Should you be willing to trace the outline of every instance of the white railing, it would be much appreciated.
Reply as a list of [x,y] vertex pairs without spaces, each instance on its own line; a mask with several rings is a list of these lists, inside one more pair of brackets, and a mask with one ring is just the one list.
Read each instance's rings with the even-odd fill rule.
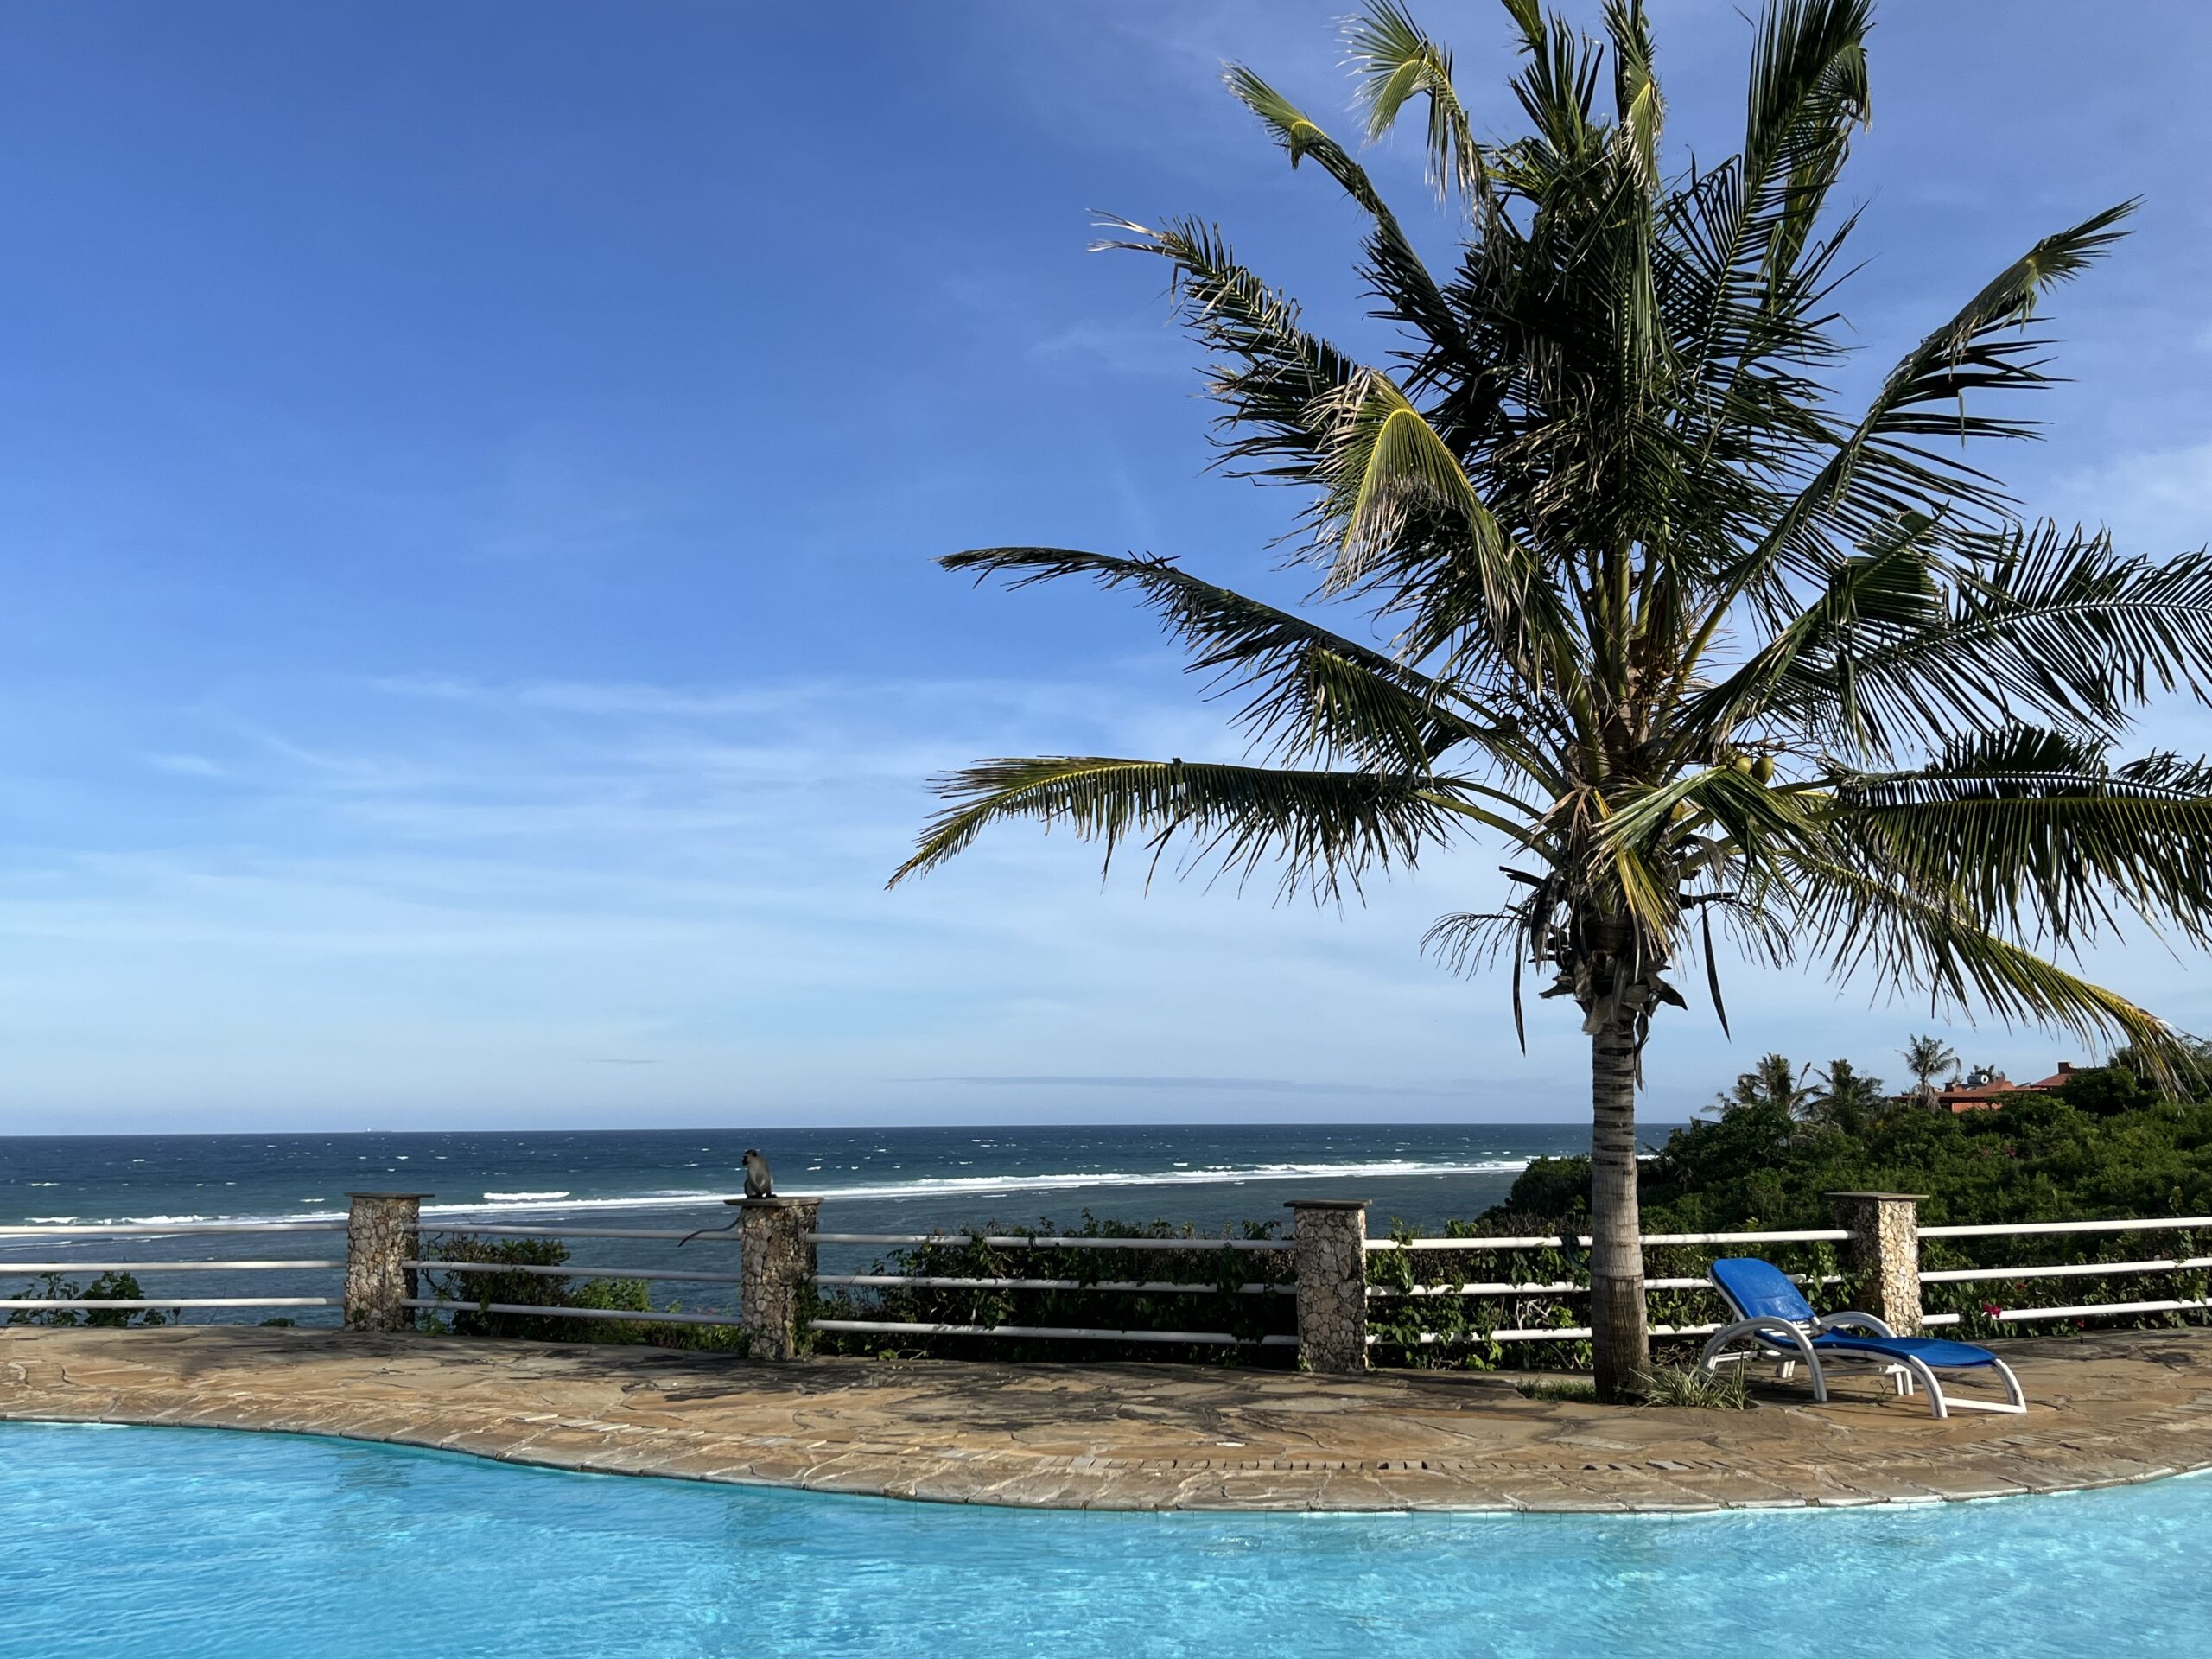
[[2212,1217],[2152,1218],[2129,1218],[2018,1224],[1945,1225],[1924,1226],[1918,1230],[1921,1237],[1958,1237],[2072,1233],[2178,1230],[2212,1227]]
[[[900,1287],[1056,1291],[1086,1290],[1127,1294],[1221,1294],[1224,1287],[1216,1284],[1181,1281],[1125,1281],[858,1274],[817,1274],[816,1284],[873,1287]],[[1286,1294],[1294,1291],[1294,1285],[1253,1282],[1230,1287],[1237,1294]]]
[[[743,1274],[718,1271],[571,1263],[540,1264],[416,1258],[402,1261],[404,1269],[446,1274],[496,1274],[562,1279],[618,1280],[741,1285]],[[715,1327],[737,1327],[743,1322],[740,1315],[725,1313],[689,1313],[675,1309],[613,1309],[555,1303],[524,1304],[416,1296],[400,1299],[400,1305],[411,1309]],[[511,1236],[688,1242],[693,1240],[737,1243],[734,1225],[686,1230],[591,1227],[552,1222],[536,1225],[460,1224],[450,1227],[424,1226],[422,1232]]]
[[[1922,1284],[1965,1283],[2179,1273],[2212,1268],[2212,1255],[2096,1262],[1927,1269],[1917,1274]],[[1935,1225],[1918,1229],[1920,1237],[1946,1239],[2212,1230],[2212,1216],[2037,1223]],[[1586,1296],[1589,1286],[1568,1281],[1521,1281],[1499,1280],[1368,1287],[1370,1301],[1435,1297]],[[1396,1250],[1504,1252],[1549,1249],[1585,1249],[1593,1242],[1587,1234],[1474,1237],[1370,1238],[1365,1246],[1370,1254]],[[2212,1309],[2212,1299],[2174,1298],[2090,1304],[1997,1308],[1990,1317],[2001,1325]],[[1642,1235],[1643,1246],[1731,1247],[1758,1243],[1847,1243],[1853,1236],[1841,1228]],[[1422,1345],[1487,1338],[1499,1342],[1586,1339],[1588,1326],[1502,1327],[1485,1333],[1421,1333],[1408,1340],[1370,1335],[1370,1345]],[[1643,1281],[1646,1291],[1708,1291],[1712,1286],[1703,1278],[1655,1277]],[[1711,1334],[1717,1325],[1653,1325],[1653,1336],[1689,1337]],[[1923,1313],[1924,1326],[1949,1326],[1962,1323],[1958,1313]],[[1844,1282],[1846,1275],[1789,1275],[1801,1284],[1833,1285]]]
[[[1589,1235],[1548,1235],[1519,1236],[1428,1236],[1399,1239],[1386,1237],[1367,1239],[1365,1247],[1370,1253],[1402,1249],[1420,1251],[1448,1250],[1502,1251],[1539,1249],[1586,1249],[1595,1242]],[[1643,1246],[1733,1244],[1749,1243],[1846,1242],[1852,1236],[1846,1230],[1756,1230],[1730,1233],[1651,1234],[1640,1236]]]
[[565,1263],[552,1265],[424,1259],[409,1259],[401,1263],[404,1268],[440,1272],[516,1274],[531,1276],[601,1279],[615,1278],[644,1281],[674,1281],[716,1283],[741,1283],[742,1274],[624,1267],[588,1266]]
[[[1541,1283],[1472,1282],[1452,1285],[1416,1285],[1402,1290],[1370,1285],[1367,1294],[1370,1300],[1387,1300],[1405,1298],[1523,1294],[1587,1294],[1591,1286],[1572,1281],[1556,1281]],[[1647,1277],[1643,1283],[1647,1292],[1673,1290],[1701,1291],[1712,1289],[1710,1280],[1700,1277]],[[1845,1282],[1846,1274],[1819,1275],[1790,1274],[1795,1282],[1825,1286]]]
[[[1005,1249],[1057,1248],[1107,1251],[1287,1253],[1297,1249],[1293,1241],[1225,1237],[1167,1238],[949,1233],[900,1234],[817,1231],[802,1235],[807,1244],[970,1247]],[[1297,1346],[1300,1338],[1290,1333],[1243,1338],[1231,1332],[858,1319],[813,1319],[809,1326],[819,1332],[912,1336],[958,1336],[1236,1347]],[[1103,1292],[1122,1294],[1220,1294],[1225,1287],[1218,1284],[1189,1281],[1060,1280],[988,1276],[817,1273],[817,1287]],[[1294,1294],[1294,1283],[1246,1282],[1232,1287],[1234,1294],[1250,1295]]]
[[[346,1221],[335,1220],[134,1224],[35,1224],[0,1225],[0,1242],[262,1234],[344,1232]],[[175,1274],[343,1270],[344,1258],[277,1258],[137,1261],[68,1257],[37,1262],[16,1262],[0,1255],[0,1281],[14,1274]],[[342,1299],[335,1296],[239,1296],[95,1298],[0,1298],[0,1312],[69,1310],[134,1312],[194,1308],[311,1308],[340,1306]]]
[[739,1317],[727,1314],[691,1313],[677,1311],[608,1309],[550,1304],[518,1304],[414,1298],[401,1298],[399,1306],[419,1310],[438,1310],[624,1321],[636,1323],[736,1326],[743,1323]]
[[921,1245],[958,1246],[980,1244],[988,1248],[1064,1248],[1122,1250],[1287,1252],[1295,1250],[1295,1243],[1285,1240],[1188,1237],[1185,1238],[1116,1237],[1096,1236],[995,1236],[957,1233],[894,1234],[817,1232],[802,1235],[810,1244]]
[[[2212,1268],[2212,1256],[2119,1262],[1923,1270],[1917,1274],[1922,1284],[1986,1282],[2190,1271]],[[1955,1238],[2173,1231],[2212,1228],[2212,1216],[2014,1224],[1939,1225],[1919,1228],[1922,1238]],[[2164,1299],[2120,1302],[1996,1308],[1988,1317],[2000,1325],[2212,1309],[2212,1299]],[[1929,1326],[1950,1326],[1963,1322],[1958,1313],[1923,1313],[1922,1323]]]
[[1256,1338],[1240,1338],[1232,1333],[1050,1326],[988,1325],[917,1322],[818,1319],[809,1322],[817,1331],[912,1335],[1020,1338],[1206,1345],[1254,1346],[1296,1346],[1300,1340],[1294,1334],[1269,1335]]

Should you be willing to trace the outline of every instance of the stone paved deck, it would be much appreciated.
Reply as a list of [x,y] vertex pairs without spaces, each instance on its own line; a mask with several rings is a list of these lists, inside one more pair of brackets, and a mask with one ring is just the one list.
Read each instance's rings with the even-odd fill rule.
[[931,1500],[1061,1508],[1605,1510],[1675,1510],[1918,1502],[2065,1490],[2130,1482],[2212,1465],[2212,1332],[2133,1332],[2005,1344],[2034,1407],[2026,1418],[1965,1414],[1938,1423],[1917,1403],[1878,1395],[1871,1375],[1856,1373],[1827,1407],[1813,1407],[1802,1389],[1769,1389],[1751,1412],[1618,1409],[1523,1399],[1503,1376],[1401,1372],[1341,1378],[1161,1365],[1030,1366],[826,1360],[766,1364],[660,1350],[207,1326],[150,1331],[0,1330],[0,1417],[230,1427],[316,1433],[457,1451],[524,1464]]

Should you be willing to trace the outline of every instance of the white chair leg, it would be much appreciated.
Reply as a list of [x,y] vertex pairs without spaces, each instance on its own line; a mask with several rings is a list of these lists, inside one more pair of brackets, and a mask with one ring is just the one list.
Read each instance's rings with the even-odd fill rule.
[[1928,1391],[1933,1417],[1944,1420],[1949,1414],[1948,1405],[1939,1382],[1931,1370],[1921,1360],[1909,1359],[1905,1362]]
[[1995,1369],[2004,1381],[2010,1406],[2024,1414],[2026,1408],[2024,1391],[2013,1372],[2000,1358],[1993,1362]]

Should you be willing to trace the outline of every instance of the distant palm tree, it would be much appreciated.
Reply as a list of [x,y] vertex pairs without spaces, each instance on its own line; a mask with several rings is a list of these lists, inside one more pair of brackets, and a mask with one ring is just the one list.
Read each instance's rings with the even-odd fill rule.
[[1795,1068],[1785,1056],[1771,1052],[1763,1056],[1751,1071],[1738,1075],[1733,1088],[1716,1096],[1713,1109],[1724,1117],[1749,1107],[1778,1109],[1791,1118],[1802,1117],[1812,1103],[1819,1097],[1819,1090],[1809,1084],[1810,1067]]
[[1947,1074],[1955,1077],[1961,1066],[1957,1056],[1947,1045],[1930,1034],[1913,1037],[1901,1056],[1915,1080],[1914,1094],[1921,1104],[1931,1109],[1937,1108],[1939,1094],[1933,1079]]
[[1821,1084],[1808,1103],[1806,1114],[1810,1122],[1853,1133],[1885,1099],[1881,1079],[1859,1073],[1850,1061],[1838,1058],[1817,1073]]
[[1370,139],[1421,99],[1433,182],[1463,213],[1464,245],[1433,270],[1351,153],[1248,68],[1227,80],[1290,157],[1332,178],[1368,221],[1359,273],[1400,342],[1382,363],[1363,363],[1319,335],[1203,222],[1116,223],[1117,245],[1165,258],[1192,334],[1214,357],[1224,466],[1311,493],[1294,558],[1319,570],[1314,597],[1368,613],[1339,627],[1211,584],[1166,558],[1024,545],[951,555],[948,567],[1017,585],[1083,577],[1147,603],[1228,696],[1253,746],[1243,763],[1060,756],[987,760],[940,782],[946,804],[894,881],[956,855],[995,821],[1030,817],[1099,841],[1246,872],[1278,867],[1285,891],[1327,897],[1467,836],[1494,836],[1512,859],[1503,904],[1440,921],[1429,940],[1456,967],[1510,958],[1516,1028],[1526,967],[1580,1009],[1593,1073],[1592,1322],[1598,1389],[1630,1392],[1649,1363],[1636,1179],[1635,1097],[1654,1011],[1685,1000],[1667,975],[1694,949],[1719,1009],[1713,918],[1757,960],[1825,957],[1834,972],[2165,1052],[2172,1036],[2158,1020],[2044,956],[2132,911],[2201,941],[2212,908],[2212,769],[2164,753],[2115,765],[2108,748],[2152,690],[2212,682],[2212,560],[2122,557],[2105,536],[2024,524],[1966,444],[2030,430],[1980,402],[2044,385],[2037,302],[2113,241],[2126,204],[2037,242],[1904,354],[1862,412],[1838,413],[1826,388],[1848,340],[1834,302],[1855,215],[1827,202],[1867,104],[1868,0],[1771,0],[1757,29],[1742,153],[1666,170],[1651,35],[1639,0],[1608,0],[1601,41],[1523,0],[1505,0],[1522,59],[1511,86],[1529,130],[1507,142],[1479,142],[1445,52],[1392,0],[1370,0],[1347,35]]

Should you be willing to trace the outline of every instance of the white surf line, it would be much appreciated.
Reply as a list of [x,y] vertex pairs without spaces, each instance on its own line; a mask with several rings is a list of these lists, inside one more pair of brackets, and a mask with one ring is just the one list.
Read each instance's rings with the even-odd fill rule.
[[[1232,1185],[1268,1182],[1511,1174],[1527,1168],[1529,1158],[1502,1158],[1460,1162],[1426,1162],[1407,1160],[1333,1163],[1243,1165],[1151,1172],[1109,1171],[927,1178],[899,1182],[854,1185],[784,1181],[792,1192],[830,1199],[917,1199],[1153,1186]],[[716,1204],[741,1195],[736,1191],[697,1189],[585,1198],[570,1198],[549,1188],[485,1196],[482,1200],[427,1204],[422,1212],[427,1217],[668,1209]],[[331,1220],[336,1212],[328,1208],[270,1214],[87,1217],[78,1215],[31,1219],[67,1224],[204,1225],[223,1221],[281,1222]]]

